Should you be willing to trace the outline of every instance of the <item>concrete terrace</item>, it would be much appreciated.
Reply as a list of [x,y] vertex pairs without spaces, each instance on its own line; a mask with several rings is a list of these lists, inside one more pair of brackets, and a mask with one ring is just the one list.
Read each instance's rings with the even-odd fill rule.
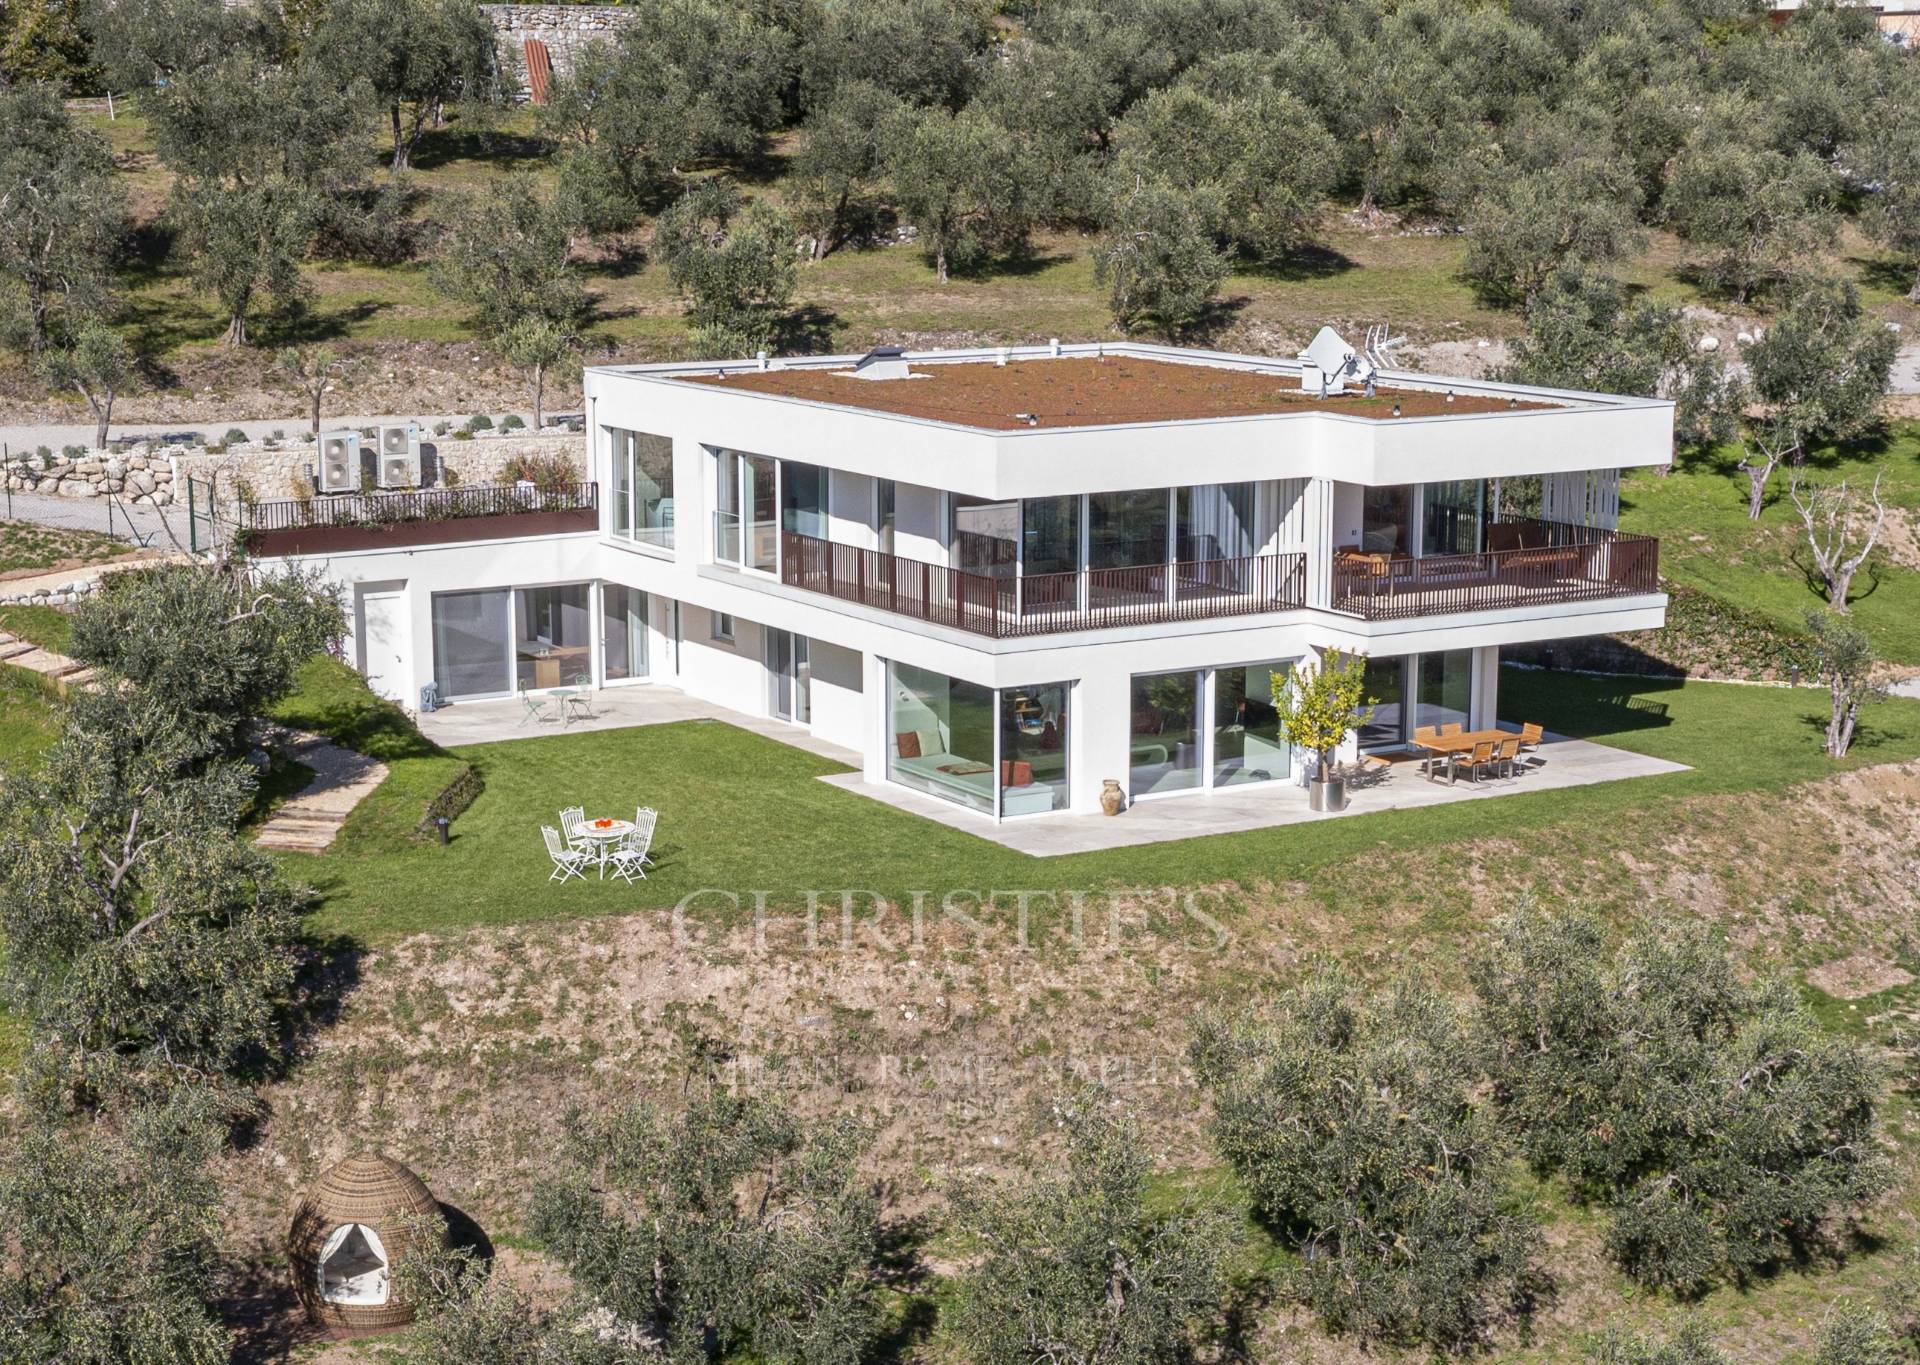
[[[1343,818],[1384,811],[1415,809],[1685,771],[1685,765],[1550,733],[1520,776],[1451,784],[1422,777],[1416,761],[1396,761],[1349,784],[1349,809],[1333,815],[1311,812],[1304,787],[1276,784],[1140,801],[1117,817],[1065,813],[1003,821],[894,785],[867,782],[859,771],[824,776],[820,781],[1034,857],[1059,856]],[[518,697],[456,704],[418,718],[421,730],[438,744],[454,746],[700,720],[723,722],[858,769],[859,754],[818,739],[799,727],[703,702],[662,684],[646,684],[601,690],[591,696],[592,717],[562,726],[556,705],[546,721],[529,720]]]

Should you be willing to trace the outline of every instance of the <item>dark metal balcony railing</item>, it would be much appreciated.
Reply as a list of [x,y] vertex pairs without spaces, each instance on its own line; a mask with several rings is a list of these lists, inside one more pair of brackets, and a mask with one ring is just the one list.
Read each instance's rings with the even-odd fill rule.
[[1531,521],[1493,524],[1487,530],[1489,550],[1481,553],[1409,558],[1347,555],[1335,558],[1330,601],[1334,609],[1374,620],[1399,619],[1527,605],[1569,603],[1659,592],[1657,539],[1561,523]]
[[596,482],[575,482],[555,485],[465,485],[451,488],[327,495],[303,499],[240,503],[239,519],[242,530],[273,531],[327,527],[376,527],[402,523],[550,512],[598,510]]
[[781,537],[780,579],[788,585],[935,624],[999,638],[1204,619],[1297,609],[1305,603],[1305,555],[1267,555],[1020,577],[976,574],[786,531]]

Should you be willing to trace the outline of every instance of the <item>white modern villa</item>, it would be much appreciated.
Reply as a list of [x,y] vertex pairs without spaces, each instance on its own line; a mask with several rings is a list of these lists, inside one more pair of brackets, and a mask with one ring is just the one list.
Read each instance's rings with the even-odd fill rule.
[[257,555],[324,566],[349,595],[355,662],[380,690],[414,707],[429,684],[445,704],[570,688],[668,687],[748,715],[774,718],[859,755],[866,782],[910,789],[1001,822],[1098,811],[1104,782],[1117,779],[1130,803],[1201,800],[1219,789],[1302,782],[1305,764],[1278,733],[1273,680],[1331,647],[1365,656],[1374,716],[1352,741],[1360,751],[1402,749],[1417,726],[1495,721],[1500,647],[1663,625],[1655,541],[1617,531],[1620,472],[1671,459],[1671,403],[1379,370],[1364,388],[1312,363],[1134,343],[1033,347],[589,368],[585,383],[590,470],[570,489],[461,488],[401,495],[418,510],[397,517],[256,510]]

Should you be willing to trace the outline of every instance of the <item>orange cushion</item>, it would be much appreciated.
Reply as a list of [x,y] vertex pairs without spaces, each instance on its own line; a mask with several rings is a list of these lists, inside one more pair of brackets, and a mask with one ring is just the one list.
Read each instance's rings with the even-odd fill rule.
[[900,758],[916,758],[922,756],[919,733],[915,731],[905,731],[896,733],[896,752]]

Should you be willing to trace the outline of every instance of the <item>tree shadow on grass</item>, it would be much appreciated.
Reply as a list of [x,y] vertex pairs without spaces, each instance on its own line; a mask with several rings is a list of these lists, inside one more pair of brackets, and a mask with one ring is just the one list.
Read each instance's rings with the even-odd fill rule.
[[1300,283],[1334,278],[1358,269],[1358,263],[1338,250],[1315,243],[1308,243],[1289,252],[1278,262],[1265,262],[1250,258],[1235,261],[1235,273],[1246,277],[1274,283]]
[[363,300],[345,306],[324,311],[304,310],[260,328],[259,345],[302,345],[343,339],[356,327],[389,310],[391,305],[383,301]]
[[[520,162],[543,162],[554,148],[550,140],[535,135],[478,127],[451,127],[426,131],[412,153],[410,164],[413,171],[430,171],[442,169],[457,161],[479,161],[499,163],[494,169],[511,170]],[[390,156],[383,159],[383,164],[390,164]]]
[[1024,279],[1037,275],[1048,269],[1069,262],[1072,258],[1070,253],[1039,250],[1029,244],[1005,253],[992,255],[965,267],[950,264],[950,273],[953,279],[979,283]]
[[833,350],[835,330],[840,324],[839,316],[831,310],[814,304],[804,304],[789,312],[782,320],[774,338],[773,350],[778,354],[797,355],[830,354]]
[[1914,263],[1884,257],[1868,258],[1854,256],[1847,258],[1847,263],[1859,272],[1862,283],[1872,289],[1882,290],[1906,298],[1915,287],[1916,276],[1920,274]]

